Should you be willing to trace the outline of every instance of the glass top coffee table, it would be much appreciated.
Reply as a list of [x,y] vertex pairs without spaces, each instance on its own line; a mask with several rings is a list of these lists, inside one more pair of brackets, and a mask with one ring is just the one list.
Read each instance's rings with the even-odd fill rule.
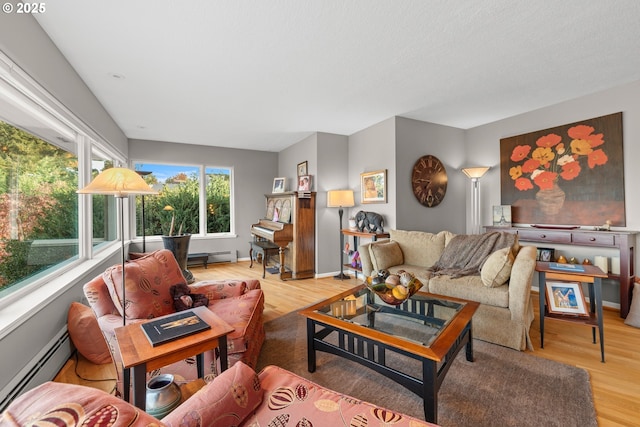
[[[307,319],[308,370],[313,373],[316,368],[316,351],[322,351],[337,355],[364,365],[400,384],[424,399],[425,420],[437,424],[437,393],[444,378],[459,351],[466,346],[466,359],[473,362],[472,329],[472,317],[479,303],[419,292],[399,306],[389,305],[376,298],[374,292],[361,285],[300,311]],[[422,366],[422,376],[415,376],[396,366],[398,357],[391,358],[389,352],[417,360]]]

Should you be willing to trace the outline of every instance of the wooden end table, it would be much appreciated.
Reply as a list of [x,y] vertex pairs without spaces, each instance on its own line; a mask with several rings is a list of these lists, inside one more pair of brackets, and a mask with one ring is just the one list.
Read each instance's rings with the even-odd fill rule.
[[[592,328],[593,343],[596,344],[596,327],[599,332],[601,355],[601,362],[605,363],[604,348],[604,342],[602,296],[602,278],[606,278],[609,276],[599,268],[592,265],[582,265],[585,271],[567,271],[550,268],[550,262],[542,262],[538,261],[536,264],[536,270],[539,275],[539,300],[541,348],[544,348],[544,324],[545,318],[560,320],[588,326]],[[565,282],[588,283],[590,314],[587,318],[568,315],[550,313],[546,306],[546,292],[545,288],[547,279],[557,280]]]
[[203,352],[218,347],[220,356],[220,368],[222,372],[228,368],[227,351],[227,334],[231,333],[234,329],[206,307],[197,307],[190,309],[205,322],[210,325],[211,329],[153,347],[141,327],[141,323],[134,323],[115,329],[116,337],[122,358],[124,370],[124,400],[129,402],[130,370],[133,370],[133,405],[145,411],[146,403],[146,373],[186,358],[196,355],[198,378],[204,377],[204,359]]

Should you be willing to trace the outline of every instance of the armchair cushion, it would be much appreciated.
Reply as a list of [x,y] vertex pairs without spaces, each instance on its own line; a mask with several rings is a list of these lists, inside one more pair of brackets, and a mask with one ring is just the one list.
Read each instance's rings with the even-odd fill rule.
[[77,302],[72,302],[68,312],[67,328],[72,341],[79,353],[94,364],[104,364],[112,362],[111,354],[104,338],[96,317],[90,307]]
[[[173,301],[170,291],[170,285],[182,284],[187,285],[186,281],[176,260],[170,251],[163,249],[132,261],[125,264],[126,298],[126,319],[148,319],[170,314],[175,312]],[[103,276],[115,305],[120,314],[123,315],[122,294],[122,265],[116,265],[106,270]]]
[[175,426],[196,425],[200,426],[211,425],[237,426],[261,404],[263,399],[263,392],[258,377],[253,369],[241,362],[239,362],[219,375],[214,381],[200,390],[180,406],[178,410],[174,411],[163,418],[162,422],[168,426]]
[[371,258],[374,270],[380,270],[387,269],[392,266],[399,265],[404,263],[403,253],[399,244],[395,241],[384,241],[379,243],[377,242],[370,245]]

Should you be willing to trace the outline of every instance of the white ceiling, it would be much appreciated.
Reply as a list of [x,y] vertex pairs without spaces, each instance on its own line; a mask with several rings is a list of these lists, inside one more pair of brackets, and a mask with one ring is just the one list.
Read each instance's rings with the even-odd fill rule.
[[278,151],[317,131],[349,135],[395,115],[466,129],[640,79],[640,1],[632,0],[256,0],[69,0],[47,3],[46,13],[34,16],[128,137],[145,139],[273,151]]

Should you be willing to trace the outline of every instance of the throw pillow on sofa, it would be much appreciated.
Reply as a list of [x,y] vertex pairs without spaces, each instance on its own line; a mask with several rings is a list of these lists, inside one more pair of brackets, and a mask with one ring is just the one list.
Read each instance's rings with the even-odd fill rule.
[[506,247],[493,252],[485,261],[481,268],[481,278],[484,285],[491,288],[501,286],[509,280],[513,264],[515,257],[510,247]]
[[68,312],[67,326],[70,337],[78,352],[88,360],[95,364],[105,364],[112,362],[112,357],[96,318],[91,308],[80,303],[76,302],[72,302]]
[[375,243],[370,246],[371,259],[373,268],[376,270],[388,269],[389,267],[403,264],[403,253],[398,243],[394,241],[384,241],[386,242]]

